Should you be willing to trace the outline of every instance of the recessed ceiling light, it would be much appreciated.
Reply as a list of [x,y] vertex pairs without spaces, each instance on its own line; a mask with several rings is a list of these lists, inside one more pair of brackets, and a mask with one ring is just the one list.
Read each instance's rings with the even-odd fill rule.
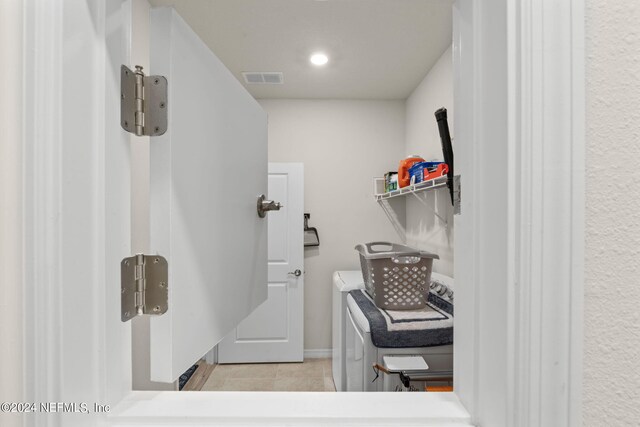
[[311,63],[317,66],[322,66],[328,63],[328,56],[322,53],[314,53],[310,58]]

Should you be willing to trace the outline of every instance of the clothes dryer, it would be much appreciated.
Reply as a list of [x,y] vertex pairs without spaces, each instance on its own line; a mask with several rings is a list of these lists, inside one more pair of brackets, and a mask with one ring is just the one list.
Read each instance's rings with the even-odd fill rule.
[[[344,336],[345,340],[345,350],[344,355],[346,375],[346,391],[392,391],[395,381],[384,381],[382,372],[376,380],[376,373],[372,367],[376,363],[383,366],[383,355],[418,355],[423,357],[429,366],[429,370],[433,372],[440,372],[453,371],[453,345],[442,345],[430,347],[388,348],[377,347],[372,343],[370,326],[366,317],[351,295],[347,295],[346,323]],[[453,301],[453,279],[435,273],[432,279],[432,288],[445,290],[446,298]]]
[[347,319],[347,296],[349,291],[356,289],[364,289],[364,282],[362,272],[359,270],[355,271],[336,271],[333,275],[333,281],[332,334],[332,373],[336,391],[346,391],[346,376],[345,372],[346,368],[345,351],[345,330]]

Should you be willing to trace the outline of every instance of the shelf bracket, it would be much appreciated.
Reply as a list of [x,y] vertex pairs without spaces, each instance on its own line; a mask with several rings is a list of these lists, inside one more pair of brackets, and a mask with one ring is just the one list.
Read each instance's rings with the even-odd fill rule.
[[454,211],[454,215],[461,215],[461,188],[460,175],[455,175],[453,179],[453,199]]
[[402,226],[396,217],[394,217],[390,208],[388,199],[385,199],[377,201],[381,207],[397,233],[400,238],[404,238],[406,231]]
[[448,221],[439,214],[424,200],[415,192],[411,192],[412,195],[415,196],[418,201],[429,210],[439,219],[446,225],[448,226]]

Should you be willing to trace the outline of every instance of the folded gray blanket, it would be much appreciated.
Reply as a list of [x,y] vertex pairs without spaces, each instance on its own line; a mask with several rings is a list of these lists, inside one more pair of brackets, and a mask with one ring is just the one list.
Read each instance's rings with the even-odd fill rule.
[[372,342],[376,347],[391,348],[427,347],[453,344],[453,305],[433,293],[429,293],[427,304],[425,308],[417,310],[389,310],[378,308],[364,290],[354,290],[349,293],[369,322]]

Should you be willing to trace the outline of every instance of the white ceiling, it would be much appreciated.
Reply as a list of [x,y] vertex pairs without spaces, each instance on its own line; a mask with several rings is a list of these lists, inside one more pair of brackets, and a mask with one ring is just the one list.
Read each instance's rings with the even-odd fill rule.
[[[452,0],[150,0],[153,6],[174,5],[178,12],[222,61],[256,98],[332,98],[355,99],[404,99],[413,91],[451,42],[452,26]],[[246,85],[241,73],[247,71],[280,71],[284,73],[284,85]],[[323,50],[329,57],[329,63],[320,69],[309,64],[310,53]]]

